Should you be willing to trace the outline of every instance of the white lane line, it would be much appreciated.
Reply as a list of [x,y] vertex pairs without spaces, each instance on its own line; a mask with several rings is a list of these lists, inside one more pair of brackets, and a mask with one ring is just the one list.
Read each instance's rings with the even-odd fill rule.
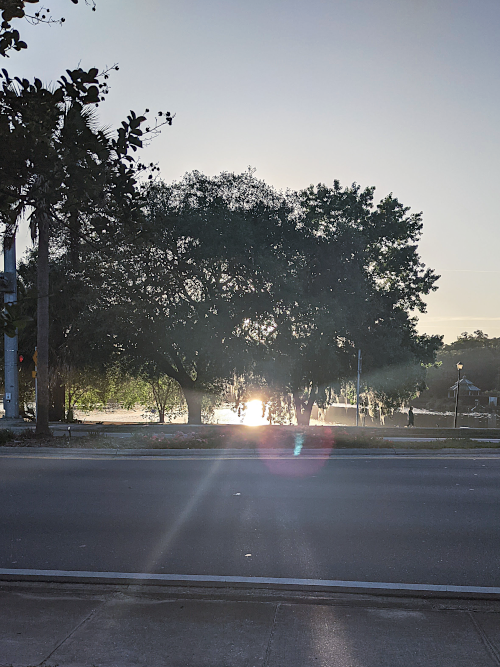
[[475,442],[488,443],[495,443],[500,444],[500,439],[494,438],[495,439],[477,438],[472,438],[471,440]]
[[52,581],[108,583],[133,583],[144,582],[174,584],[225,585],[268,586],[307,589],[335,590],[339,589],[423,592],[500,595],[500,587],[421,584],[333,580],[286,578],[191,575],[80,571],[21,569],[0,568],[0,580],[7,581],[33,580],[44,581]]
[[381,439],[386,442],[430,442],[445,441],[451,438],[425,437],[417,437],[413,438],[409,436],[401,437],[393,437],[385,436]]
[[[387,443],[392,442],[417,442],[421,443],[428,442],[440,442],[455,439],[451,436],[447,437],[418,437],[412,438],[408,436],[402,437],[388,437],[382,437],[382,440]],[[472,442],[487,443],[500,444],[500,439],[496,438],[471,438]]]

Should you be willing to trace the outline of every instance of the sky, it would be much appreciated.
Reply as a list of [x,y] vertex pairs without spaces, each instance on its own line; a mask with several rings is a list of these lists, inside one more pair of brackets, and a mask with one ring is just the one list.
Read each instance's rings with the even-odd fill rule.
[[[461,332],[481,329],[491,337],[500,336],[500,237],[498,195],[500,180],[500,1],[484,0],[97,0],[95,13],[81,0],[77,7],[68,0],[46,0],[54,17],[65,16],[64,26],[23,26],[22,35],[30,48],[1,62],[10,74],[55,82],[66,69],[120,65],[110,78],[111,92],[98,108],[101,124],[116,128],[131,108],[140,114],[146,108],[176,113],[174,121],[143,152],[141,160],[158,163],[164,181],[176,180],[195,169],[212,176],[223,171],[240,172],[252,166],[258,177],[280,189],[300,189],[317,183],[376,186],[377,200],[391,193],[414,212],[423,211],[424,228],[419,248],[423,262],[441,276],[438,290],[427,297],[428,312],[419,316],[419,332],[444,335],[445,342],[452,342]],[[26,230],[19,235],[18,249],[27,244]]]

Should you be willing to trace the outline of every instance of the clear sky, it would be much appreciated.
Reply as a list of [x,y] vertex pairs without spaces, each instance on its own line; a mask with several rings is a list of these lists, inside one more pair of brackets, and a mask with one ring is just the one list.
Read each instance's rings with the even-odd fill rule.
[[500,180],[500,0],[96,0],[97,10],[65,0],[46,0],[53,16],[65,16],[65,26],[23,26],[29,49],[2,61],[10,74],[56,80],[67,68],[120,65],[120,71],[112,74],[110,95],[99,108],[102,124],[116,126],[130,109],[170,110],[177,118],[143,153],[144,160],[157,162],[166,181],[178,179],[194,168],[210,174],[256,167],[256,175],[276,187],[297,189],[321,182],[375,186],[378,199],[391,192],[405,205],[424,213],[424,231],[420,247],[423,261],[441,275],[439,290],[428,298],[428,313],[420,317],[420,332],[444,334],[448,343],[463,331],[483,330],[491,336],[500,336],[500,237],[498,196]]

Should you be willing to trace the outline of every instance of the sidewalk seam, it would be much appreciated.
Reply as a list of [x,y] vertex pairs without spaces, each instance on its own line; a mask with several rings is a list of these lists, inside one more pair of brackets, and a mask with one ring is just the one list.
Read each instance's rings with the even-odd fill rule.
[[[43,666],[60,647],[69,639],[85,624],[89,621],[97,614],[98,610],[99,609],[95,608],[71,630],[67,636],[61,640],[45,659],[41,661],[40,666]],[[104,601],[101,605],[106,604]]]
[[277,622],[277,616],[282,603],[278,602],[276,606],[270,633],[267,644],[263,662],[262,667],[267,667],[269,664],[269,659],[270,655],[271,645],[274,635]]
[[486,633],[481,626],[479,622],[475,617],[474,613],[469,611],[465,613],[467,613],[480,637],[481,640],[485,647],[488,651],[496,664],[500,666],[500,654],[497,648],[489,638]]

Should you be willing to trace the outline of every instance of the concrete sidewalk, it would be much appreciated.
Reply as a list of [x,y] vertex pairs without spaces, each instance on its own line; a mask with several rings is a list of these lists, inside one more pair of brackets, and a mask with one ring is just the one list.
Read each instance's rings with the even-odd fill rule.
[[343,595],[306,595],[254,590],[250,592],[131,586],[107,587],[86,585],[4,584],[0,585],[0,665],[18,667],[38,666],[81,667],[289,667],[298,666],[339,667],[466,667],[492,667],[500,665],[500,602]]

